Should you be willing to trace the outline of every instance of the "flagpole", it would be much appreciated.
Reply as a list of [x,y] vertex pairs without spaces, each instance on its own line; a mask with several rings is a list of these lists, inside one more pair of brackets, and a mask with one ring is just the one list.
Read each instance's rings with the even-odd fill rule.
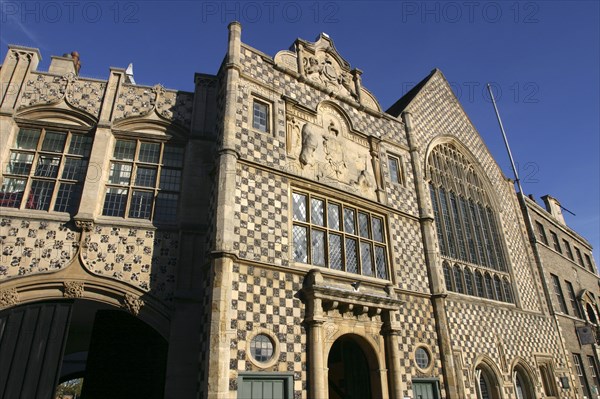
[[487,88],[490,95],[495,112],[500,128],[504,141],[505,146],[507,150],[511,164],[517,186],[520,194],[523,194],[523,190],[520,181],[518,173],[512,154],[508,141],[498,109],[491,88],[491,86],[488,82]]

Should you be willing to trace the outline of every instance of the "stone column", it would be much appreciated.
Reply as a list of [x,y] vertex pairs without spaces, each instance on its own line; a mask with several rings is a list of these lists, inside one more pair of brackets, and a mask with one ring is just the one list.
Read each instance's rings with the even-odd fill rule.
[[309,324],[309,334],[308,351],[309,356],[308,373],[309,379],[308,396],[312,398],[328,398],[327,382],[326,384],[328,372],[323,353],[323,345],[324,341],[323,332],[323,320],[313,320],[307,324]]
[[398,346],[398,338],[400,334],[400,330],[393,320],[395,314],[390,311],[383,313],[384,321],[384,325],[382,331],[384,337],[385,343],[386,358],[388,366],[389,397],[392,399],[403,399],[402,373],[400,363],[400,352]]

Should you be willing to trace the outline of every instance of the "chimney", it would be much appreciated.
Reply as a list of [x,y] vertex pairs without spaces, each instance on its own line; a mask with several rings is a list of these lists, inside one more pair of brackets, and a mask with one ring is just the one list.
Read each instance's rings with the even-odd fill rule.
[[49,69],[49,73],[60,75],[64,75],[68,73],[72,73],[79,76],[79,71],[81,67],[79,52],[74,51],[69,54],[67,53],[61,57],[57,56],[51,56],[51,63]]
[[549,195],[544,195],[546,196],[541,197],[545,204],[547,212],[551,214],[557,221],[566,226],[566,225],[559,201]]

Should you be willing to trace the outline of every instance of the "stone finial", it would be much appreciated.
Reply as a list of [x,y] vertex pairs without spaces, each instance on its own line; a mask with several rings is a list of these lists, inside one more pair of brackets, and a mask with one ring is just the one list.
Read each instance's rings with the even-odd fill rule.
[[559,201],[549,195],[542,196],[542,199],[545,203],[546,209],[557,221],[566,226],[566,224]]

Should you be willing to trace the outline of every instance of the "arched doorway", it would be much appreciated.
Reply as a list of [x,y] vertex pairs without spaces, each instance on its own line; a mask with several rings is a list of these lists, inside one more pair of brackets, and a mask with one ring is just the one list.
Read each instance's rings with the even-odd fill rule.
[[365,399],[378,397],[379,388],[378,373],[375,359],[373,354],[365,343],[361,341],[362,338],[349,335],[344,335],[336,340],[332,346],[329,353],[327,364],[329,370],[328,377],[329,399]]
[[476,369],[476,379],[477,399],[501,399],[499,392],[498,381],[495,375],[489,366],[482,363]]
[[515,388],[517,399],[535,399],[534,389],[532,381],[529,374],[524,367],[518,365],[514,367],[513,376],[513,381]]
[[36,397],[53,397],[57,384],[78,378],[83,378],[81,399],[110,398],[163,398],[168,342],[150,326],[136,317],[118,308],[99,302],[79,299],[39,302],[18,306],[0,312],[0,363],[9,367],[2,367],[0,373],[0,397],[28,397],[27,391]]

